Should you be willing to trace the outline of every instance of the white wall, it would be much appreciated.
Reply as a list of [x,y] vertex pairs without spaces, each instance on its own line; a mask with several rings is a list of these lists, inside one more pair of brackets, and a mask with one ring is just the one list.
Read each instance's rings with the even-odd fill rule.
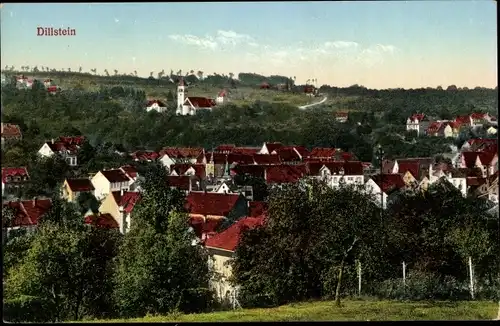
[[110,182],[107,180],[101,172],[98,172],[91,180],[95,190],[94,189],[95,197],[99,200],[100,200],[104,198],[110,192],[111,188]]

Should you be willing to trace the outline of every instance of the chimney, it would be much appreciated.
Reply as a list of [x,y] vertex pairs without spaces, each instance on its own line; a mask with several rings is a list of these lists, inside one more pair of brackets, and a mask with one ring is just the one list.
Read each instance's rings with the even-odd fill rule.
[[124,193],[123,187],[122,189],[121,187],[120,193],[120,197],[123,197]]
[[52,137],[51,142],[53,145],[54,143],[54,139]]
[[188,189],[190,193],[192,190],[192,180],[193,179],[189,178],[189,188]]

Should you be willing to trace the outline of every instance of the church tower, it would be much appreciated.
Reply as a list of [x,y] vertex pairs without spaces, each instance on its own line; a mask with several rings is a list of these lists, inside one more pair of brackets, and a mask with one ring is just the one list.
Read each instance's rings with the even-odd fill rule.
[[188,114],[184,112],[184,103],[186,99],[187,90],[185,88],[184,81],[182,77],[181,78],[179,84],[177,88],[177,105],[176,114],[179,115],[185,115]]

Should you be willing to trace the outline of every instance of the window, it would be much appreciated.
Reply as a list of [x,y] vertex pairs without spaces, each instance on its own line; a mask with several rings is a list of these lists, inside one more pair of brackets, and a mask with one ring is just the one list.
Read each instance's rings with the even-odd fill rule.
[[333,180],[334,183],[338,183],[338,177],[334,177]]
[[357,177],[356,180],[356,182],[361,183],[362,182],[362,178],[361,177]]
[[347,180],[349,181],[353,181],[353,177],[348,177]]

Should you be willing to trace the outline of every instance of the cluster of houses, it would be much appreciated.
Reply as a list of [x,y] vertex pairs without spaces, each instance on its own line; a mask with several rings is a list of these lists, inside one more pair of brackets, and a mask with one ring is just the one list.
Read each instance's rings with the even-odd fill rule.
[[16,124],[6,123],[1,123],[1,142],[2,146],[7,143],[11,143],[22,139],[22,134],[20,126]]
[[497,134],[497,121],[496,117],[491,116],[487,113],[472,113],[471,115],[459,116],[452,120],[438,120],[434,121],[424,114],[418,113],[409,117],[406,124],[407,128],[407,131],[416,131],[418,135],[424,135],[444,137],[456,137],[459,135],[461,128],[466,127],[476,128],[486,126],[488,126],[487,133],[490,134]]
[[[212,285],[222,300],[237,290],[227,281],[231,274],[231,267],[224,263],[231,259],[238,243],[241,229],[262,224],[266,219],[267,202],[255,201],[252,186],[238,186],[234,178],[238,176],[250,176],[261,179],[270,186],[297,182],[302,179],[317,179],[334,188],[344,184],[358,185],[368,193],[372,194],[374,202],[385,208],[397,190],[412,189],[426,190],[430,184],[444,182],[457,188],[464,196],[473,195],[486,198],[498,206],[498,152],[496,139],[471,139],[463,145],[456,157],[451,163],[437,162],[432,158],[419,158],[384,160],[380,170],[372,167],[370,163],[361,162],[351,153],[332,148],[315,148],[309,150],[303,146],[289,146],[276,142],[268,142],[259,147],[242,147],[234,145],[221,145],[208,151],[203,148],[189,148],[167,147],[159,151],[137,151],[130,154],[131,164],[117,168],[99,171],[89,177],[65,180],[61,188],[61,197],[73,203],[84,193],[93,195],[101,203],[97,212],[88,211],[83,218],[86,223],[93,223],[106,228],[114,228],[125,234],[128,230],[134,217],[134,209],[141,199],[140,176],[133,162],[160,162],[169,172],[166,182],[170,187],[179,189],[187,194],[185,206],[189,214],[189,223],[198,239],[197,244],[204,245],[211,254],[210,264],[220,276]],[[38,221],[51,207],[51,199],[36,198],[29,200],[4,201],[3,205],[14,209],[16,218],[3,228],[7,230],[21,227],[35,228]],[[76,155],[85,137],[60,137],[43,144],[39,151],[40,156],[62,155],[71,166],[78,166]],[[21,187],[30,180],[28,172],[25,167],[2,168],[2,190],[12,187]],[[233,224],[222,232],[217,232],[220,224],[229,217],[234,220]]]
[[[27,77],[28,76],[21,75],[20,76],[16,76],[16,87],[20,89],[31,89],[36,79]],[[56,85],[52,79],[44,79],[43,84],[47,90],[50,94],[55,94],[61,91],[60,87]]]

